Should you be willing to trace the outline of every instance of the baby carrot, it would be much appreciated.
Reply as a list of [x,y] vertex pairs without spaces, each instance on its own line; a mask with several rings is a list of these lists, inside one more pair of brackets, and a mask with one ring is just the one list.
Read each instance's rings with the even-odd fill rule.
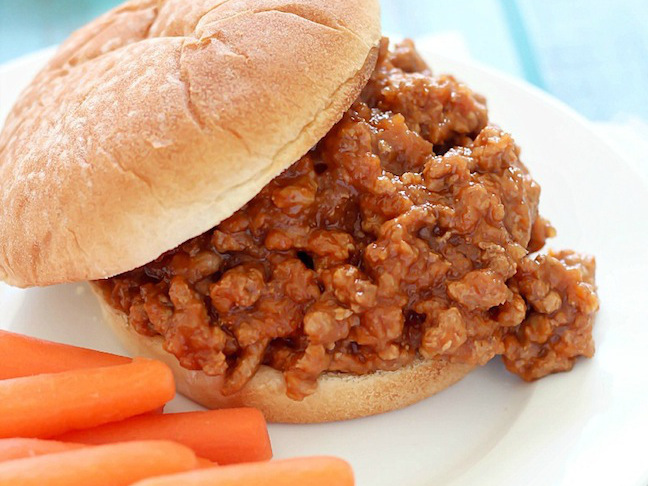
[[70,443],[28,438],[10,438],[8,439],[0,439],[0,463],[5,461],[30,457],[34,457],[42,455],[61,452],[81,448],[86,446],[82,444]]
[[354,484],[353,472],[350,465],[341,459],[330,457],[305,457],[299,458],[257,463],[250,463],[203,469],[184,473],[152,478],[138,482],[134,486],[264,486],[350,486]]
[[194,453],[189,449],[181,445],[166,441],[141,441],[90,447],[36,457],[9,461],[0,464],[0,486],[88,486],[125,486],[139,480],[153,476],[166,475],[190,470],[196,467],[197,463]]
[[214,467],[218,465],[217,463],[204,458],[198,457],[197,456],[197,461],[196,468],[199,469],[210,468]]
[[130,364],[75,370],[52,374],[45,374],[0,381],[0,437],[24,437],[49,438],[77,429],[94,427],[109,422],[117,421],[153,410],[172,399],[175,393],[174,381],[170,369],[162,362],[137,358]]
[[129,363],[130,359],[125,357],[69,345],[52,342],[6,331],[0,330],[0,355],[2,359],[0,363],[0,379],[6,379],[45,373],[52,373],[82,368],[99,367]]
[[101,444],[131,440],[148,440],[153,439],[172,440],[192,448],[198,456],[223,464],[268,460],[273,457],[265,419],[259,410],[251,408],[228,409],[132,417],[123,421],[110,423],[95,428],[74,431],[57,437],[58,440],[90,444]]

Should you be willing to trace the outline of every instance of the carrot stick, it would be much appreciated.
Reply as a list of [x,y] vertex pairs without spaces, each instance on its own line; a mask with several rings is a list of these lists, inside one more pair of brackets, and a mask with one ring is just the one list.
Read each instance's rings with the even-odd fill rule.
[[92,447],[0,463],[0,486],[88,486],[125,486],[139,480],[153,476],[170,474],[190,470],[196,467],[196,458],[191,450],[181,445],[166,441],[141,441]]
[[30,457],[34,457],[42,455],[61,452],[86,447],[83,444],[69,443],[57,441],[50,441],[38,439],[24,438],[11,438],[9,439],[0,439],[0,463],[5,461]]
[[305,457],[299,458],[257,463],[250,463],[196,470],[190,472],[152,478],[135,483],[133,486],[262,486],[350,486],[354,484],[353,472],[350,465],[341,459],[330,457]]
[[46,373],[52,373],[82,368],[99,367],[128,363],[131,359],[124,357],[69,345],[61,344],[43,340],[6,331],[0,331],[0,355],[3,359],[0,363],[0,379],[7,379]]
[[259,410],[251,408],[239,408],[194,412],[138,416],[119,422],[114,422],[91,429],[78,430],[57,437],[58,440],[90,444],[101,444],[131,440],[144,440],[157,439],[172,440],[190,447],[199,456],[223,464],[268,460],[273,457],[265,419]]
[[123,419],[155,409],[173,398],[175,391],[172,373],[166,365],[158,361],[137,358],[130,364],[70,371],[53,374],[45,374],[0,381],[0,437],[25,437],[48,438],[81,428],[88,428]]
[[197,461],[196,468],[200,469],[200,468],[204,469],[205,468],[211,468],[217,466],[218,464],[205,458],[197,457]]

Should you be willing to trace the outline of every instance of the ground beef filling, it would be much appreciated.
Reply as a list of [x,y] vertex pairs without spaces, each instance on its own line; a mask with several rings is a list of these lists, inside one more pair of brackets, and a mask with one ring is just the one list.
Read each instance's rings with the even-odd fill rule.
[[555,231],[537,212],[540,190],[519,158],[519,150],[510,135],[489,124],[484,99],[450,76],[434,76],[408,41],[389,49],[383,40],[377,67],[361,96],[316,147],[267,185],[253,200],[216,227],[145,266],[100,283],[113,306],[127,314],[130,324],[141,334],[164,337],[164,347],[187,368],[225,376],[225,394],[241,390],[262,363],[283,372],[289,396],[298,400],[314,392],[319,375],[327,371],[361,374],[402,368],[418,357],[481,365],[500,353],[508,369],[528,381],[572,367],[577,356],[593,356],[592,321],[598,304],[594,288],[594,260],[568,251],[531,257]]

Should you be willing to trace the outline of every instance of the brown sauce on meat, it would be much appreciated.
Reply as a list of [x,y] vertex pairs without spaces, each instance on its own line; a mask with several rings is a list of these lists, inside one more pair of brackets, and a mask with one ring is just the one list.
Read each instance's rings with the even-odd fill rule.
[[333,129],[313,149],[265,187],[253,200],[212,230],[181,245],[147,265],[100,283],[115,307],[127,313],[131,325],[143,335],[163,335],[165,347],[184,367],[226,377],[226,394],[241,389],[262,363],[283,371],[289,396],[298,400],[314,391],[320,373],[331,371],[359,374],[402,368],[419,356],[480,365],[501,354],[508,369],[528,380],[571,368],[577,356],[593,356],[592,323],[598,304],[594,289],[594,260],[568,251],[531,257],[555,231],[538,213],[540,189],[519,159],[520,152],[510,135],[489,123],[484,99],[450,76],[434,76],[408,41],[389,51],[384,40],[376,69],[363,93]]

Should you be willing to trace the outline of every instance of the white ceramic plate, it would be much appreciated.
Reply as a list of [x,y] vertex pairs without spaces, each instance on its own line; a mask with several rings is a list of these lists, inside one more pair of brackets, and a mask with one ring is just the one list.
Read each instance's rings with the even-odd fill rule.
[[[541,211],[557,226],[560,236],[549,244],[557,248],[569,247],[597,255],[601,308],[594,331],[598,349],[594,359],[580,361],[572,372],[551,376],[530,385],[507,373],[498,359],[437,396],[401,411],[348,422],[308,426],[270,425],[275,457],[316,454],[335,454],[353,463],[359,485],[548,485],[605,484],[641,486],[648,484],[648,334],[644,313],[648,269],[647,188],[611,148],[601,142],[583,119],[532,87],[482,68],[429,54],[430,63],[436,71],[451,72],[488,97],[492,119],[512,133],[523,149],[523,158],[543,188]],[[101,326],[97,306],[84,284],[25,290],[0,286],[0,327],[36,336],[119,353],[121,349],[116,340]],[[48,51],[0,68],[0,115],[3,119],[14,98],[52,51]],[[196,408],[192,403],[179,397],[168,408],[174,411]]]

